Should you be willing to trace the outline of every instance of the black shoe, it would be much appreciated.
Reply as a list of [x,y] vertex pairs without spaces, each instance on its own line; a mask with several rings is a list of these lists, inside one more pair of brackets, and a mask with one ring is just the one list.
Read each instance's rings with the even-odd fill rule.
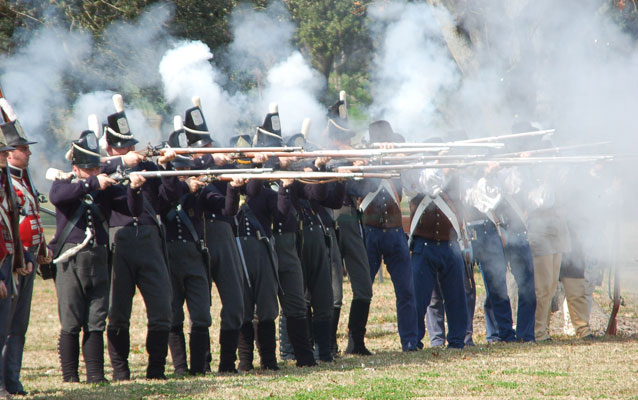
[[14,392],[7,390],[9,394],[13,395],[14,396],[24,396],[28,395],[28,392],[24,390],[19,390]]

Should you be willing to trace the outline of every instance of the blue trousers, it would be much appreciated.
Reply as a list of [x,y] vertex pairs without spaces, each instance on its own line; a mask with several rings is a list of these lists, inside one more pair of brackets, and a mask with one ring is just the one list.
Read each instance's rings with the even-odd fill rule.
[[432,241],[416,237],[412,252],[412,262],[417,308],[417,318],[418,340],[422,340],[425,334],[425,316],[427,308],[430,303],[433,290],[437,283],[437,275],[440,286],[449,328],[447,337],[448,347],[463,349],[467,327],[467,313],[465,292],[463,283],[464,277],[463,271],[465,267],[459,246],[456,241]]
[[[430,303],[427,308],[426,317],[426,322],[427,330],[430,340],[430,347],[445,346],[445,314],[444,301],[437,273],[437,281],[433,289]],[[463,282],[466,300],[467,318],[466,332],[464,341],[466,346],[474,346],[473,337],[473,320],[476,301],[476,288],[470,282],[467,269],[463,267]]]
[[366,226],[366,249],[370,266],[370,271],[372,283],[380,267],[382,258],[390,275],[395,291],[398,329],[403,351],[408,351],[417,349],[417,329],[416,306],[414,291],[413,277],[410,262],[410,256],[406,237],[402,228],[386,229]]
[[472,245],[475,258],[478,260],[486,289],[486,297],[484,305],[486,324],[486,338],[488,342],[501,341],[510,342],[516,340],[515,332],[512,327],[513,323],[511,307],[507,291],[506,276],[507,269],[502,242],[494,224],[488,220],[479,225],[469,225],[473,240]]
[[11,256],[7,256],[4,261],[0,266],[4,279],[4,283],[7,289],[8,294],[5,299],[0,299],[0,388],[4,388],[5,376],[7,372],[4,367],[3,349],[6,343],[10,331],[12,292],[12,267]]
[[504,249],[506,260],[508,261],[518,287],[518,305],[516,331],[516,335],[517,339],[525,341],[535,341],[535,336],[534,332],[535,322],[536,298],[535,290],[533,258],[526,233],[522,232],[508,235],[508,242]]

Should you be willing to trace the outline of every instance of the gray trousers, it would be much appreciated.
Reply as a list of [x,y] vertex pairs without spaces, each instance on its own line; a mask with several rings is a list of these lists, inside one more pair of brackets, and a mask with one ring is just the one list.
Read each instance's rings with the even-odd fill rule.
[[244,300],[243,291],[245,279],[238,248],[230,224],[222,221],[208,220],[205,226],[206,230],[205,239],[210,254],[211,276],[216,285],[222,306],[220,314],[221,320],[221,330],[240,330],[244,317]]
[[185,318],[183,308],[185,301],[188,308],[192,328],[208,328],[211,324],[209,283],[206,268],[201,253],[193,242],[176,241],[168,244],[169,265],[172,290],[172,319],[171,326],[175,327],[182,326]]
[[112,275],[108,330],[129,330],[133,298],[137,285],[145,302],[149,331],[169,331],[171,322],[171,285],[158,227],[153,225],[140,225],[136,227],[117,227],[110,230],[113,253],[112,258]]
[[332,288],[331,268],[330,264],[329,251],[323,231],[319,226],[312,227],[304,227],[303,232],[303,236],[302,265],[305,285],[313,311],[313,321],[324,321],[332,319],[334,302]]
[[[24,390],[20,380],[20,374],[26,333],[28,328],[33,290],[33,286],[36,273],[37,265],[34,261],[33,272],[26,276],[19,276],[16,285],[18,289],[18,295],[13,300],[8,338],[3,350],[4,358],[3,357],[5,375],[4,378],[5,385],[10,392],[18,392]],[[29,252],[33,259],[36,259],[39,245],[29,247]]]
[[[362,300],[370,303],[373,294],[372,283],[366,249],[361,233],[360,226],[356,215],[344,214],[340,214],[337,219],[337,228],[339,232],[338,239],[338,247],[350,280],[351,287],[353,292],[353,300]],[[335,298],[335,307],[341,307],[342,290],[343,270],[340,268],[335,269],[333,265],[333,290]],[[339,260],[339,266],[341,266],[341,260]],[[339,301],[337,305],[337,297],[339,297]]]
[[[106,319],[108,311],[109,297],[108,252],[106,246],[86,246],[79,252],[65,263],[57,264],[57,271],[55,283],[58,299],[58,311],[62,331],[73,334],[79,334],[82,329],[90,332],[94,331],[103,332],[106,326]],[[62,248],[62,252],[76,245],[74,244],[65,244]]]
[[279,296],[280,303],[283,313],[286,317],[301,318],[305,318],[307,313],[306,300],[305,301],[303,274],[301,263],[297,251],[296,233],[283,233],[281,234],[275,234],[275,247],[278,258],[278,268],[279,278],[284,294]]
[[[0,267],[5,277],[4,282],[7,289],[8,295],[6,299],[0,299],[0,350],[4,347],[9,333],[11,309],[12,283],[12,275],[11,271],[12,265],[11,256],[7,256]],[[0,388],[4,387],[6,369],[5,371],[4,366],[3,352],[0,351]]]
[[253,237],[240,237],[241,244],[248,270],[251,287],[244,286],[244,323],[251,323],[255,314],[260,322],[274,321],[279,313],[277,297],[278,293],[277,280],[274,269],[267,246],[266,242]]

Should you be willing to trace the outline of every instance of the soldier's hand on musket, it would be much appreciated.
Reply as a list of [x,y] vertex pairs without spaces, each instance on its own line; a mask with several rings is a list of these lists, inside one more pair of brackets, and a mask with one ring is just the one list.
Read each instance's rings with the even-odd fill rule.
[[213,152],[212,157],[214,159],[215,165],[220,166],[226,165],[232,161],[232,158],[228,155],[224,153],[214,153]]
[[169,162],[173,160],[177,157],[177,153],[172,149],[166,148],[164,148],[160,150],[160,154],[161,154],[158,158],[158,164],[165,168]]
[[247,180],[248,179],[236,177],[231,177],[230,185],[233,187],[240,187],[246,184]]
[[287,187],[293,184],[294,180],[295,179],[281,179],[282,185],[283,187]]
[[280,157],[279,160],[281,169],[286,169],[290,166],[292,162],[297,160],[297,157]]
[[377,146],[381,149],[394,149],[395,147],[394,143],[386,142],[382,143],[379,143],[379,146]]
[[529,151],[524,151],[526,152],[521,152],[519,155],[520,158],[527,158],[531,157],[532,153]]
[[39,264],[47,264],[51,263],[53,258],[53,254],[51,250],[47,248],[46,251],[46,255],[38,255],[36,259],[36,262]]
[[8,292],[5,284],[4,281],[0,281],[0,299],[6,299],[8,295]]
[[103,173],[96,176],[98,180],[99,186],[99,190],[103,190],[112,185],[117,183],[115,180],[107,176],[107,175]]
[[139,188],[146,182],[146,178],[140,175],[135,173],[131,173],[129,176],[130,182],[130,187],[131,189],[135,189]]
[[139,153],[138,153],[134,151],[130,151],[121,157],[124,165],[129,168],[135,167],[138,164],[145,159],[145,157]]
[[485,173],[488,174],[495,170],[495,169],[499,167],[499,163],[494,161],[488,163],[486,169],[485,168]]
[[324,166],[332,159],[329,157],[317,157],[315,160],[315,167],[320,168],[323,166]]
[[206,186],[208,184],[198,179],[198,177],[190,177],[186,179],[186,182],[188,186],[191,193],[197,192],[200,189]]
[[368,165],[369,163],[369,161],[365,159],[357,159],[359,160],[354,160],[352,164],[354,165],[352,166],[361,166]]
[[260,153],[253,153],[252,162],[255,163],[261,164],[265,163],[268,159],[269,158],[267,154],[262,152]]
[[16,271],[19,275],[24,276],[26,276],[32,273],[33,271],[33,263],[31,262],[27,262],[25,268],[17,268]]

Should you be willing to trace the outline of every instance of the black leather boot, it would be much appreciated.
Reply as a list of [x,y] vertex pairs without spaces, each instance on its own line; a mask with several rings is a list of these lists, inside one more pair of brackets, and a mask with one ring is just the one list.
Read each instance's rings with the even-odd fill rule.
[[208,327],[201,327],[195,328],[195,327],[191,329],[189,345],[190,349],[191,364],[190,375],[205,374],[205,365],[207,361],[206,359],[210,341]]
[[254,326],[253,326],[252,322],[247,322],[242,325],[240,332],[238,346],[239,364],[238,369],[241,371],[249,371],[253,369],[254,346],[255,336]]
[[104,383],[108,382],[104,375],[104,346],[103,331],[85,332],[83,336],[82,351],[86,367],[87,378],[86,383]]
[[107,336],[108,350],[112,368],[113,370],[113,381],[130,380],[130,371],[128,363],[128,358],[130,346],[130,338],[128,330],[107,330]]
[[287,317],[282,314],[279,317],[279,341],[280,359],[285,360],[296,360],[295,356],[294,347],[292,344],[288,334],[287,321]]
[[370,305],[370,301],[358,300],[353,300],[350,311],[348,327],[349,331],[348,336],[348,345],[345,352],[348,354],[367,355],[373,354],[365,347],[365,335]]
[[79,334],[74,334],[62,331],[61,330],[59,338],[58,349],[62,372],[63,382],[79,382],[78,365],[79,367]]
[[258,323],[257,330],[258,347],[260,356],[261,368],[268,370],[279,370],[277,363],[276,352],[276,346],[275,321],[263,321]]
[[333,357],[336,357],[338,355],[339,351],[337,340],[338,327],[341,309],[340,307],[333,307],[333,315],[331,323],[330,337],[331,351]]
[[319,360],[325,362],[332,362],[333,360],[330,343],[330,333],[331,319],[325,320],[318,320],[314,319],[312,323],[313,329],[312,329],[315,342],[318,348]]
[[187,372],[187,362],[185,338],[183,331],[183,325],[172,327],[169,333],[168,345],[170,350],[171,355],[176,376],[185,376]]
[[220,330],[220,336],[219,340],[220,348],[220,356],[218,372],[223,373],[236,373],[238,372],[235,366],[236,356],[239,339],[239,330]]
[[164,380],[166,379],[165,372],[165,367],[168,350],[168,344],[169,330],[147,330],[146,347],[148,355],[148,363],[146,375],[147,379],[155,379]]
[[302,318],[288,317],[286,325],[288,337],[293,348],[298,367],[313,366],[317,365],[313,354],[313,350],[310,338],[309,327],[307,318]]

